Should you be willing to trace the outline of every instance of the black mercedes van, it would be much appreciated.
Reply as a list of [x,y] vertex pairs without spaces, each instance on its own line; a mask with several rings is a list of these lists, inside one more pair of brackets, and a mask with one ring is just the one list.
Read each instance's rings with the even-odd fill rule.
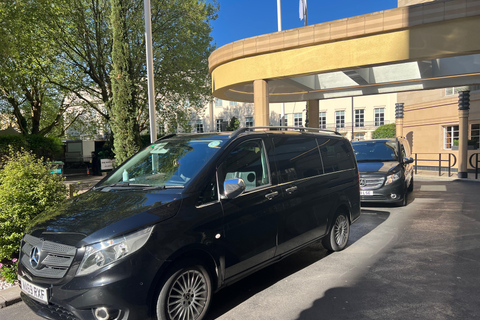
[[408,192],[413,190],[414,183],[413,172],[413,158],[411,158],[411,151],[407,140],[401,137],[390,139],[366,140],[352,143],[355,153],[360,173],[361,199],[362,202],[383,202],[395,204],[404,207],[407,203]]
[[132,157],[90,190],[39,216],[34,220],[21,241],[19,276],[23,300],[34,312],[48,319],[106,320],[111,319],[202,319],[206,313],[214,292],[320,239],[328,250],[337,251],[346,248],[350,226],[360,215],[359,174],[351,144],[339,134],[331,132],[311,133],[308,129],[266,128],[242,128],[233,133],[179,134],[165,136]]

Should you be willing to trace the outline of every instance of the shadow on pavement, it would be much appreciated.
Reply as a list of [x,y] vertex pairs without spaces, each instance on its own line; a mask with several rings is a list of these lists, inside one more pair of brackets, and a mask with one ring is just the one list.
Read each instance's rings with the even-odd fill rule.
[[[220,291],[214,295],[212,304],[205,320],[216,319],[258,293],[287,277],[309,266],[322,259],[330,254],[319,241],[297,252],[278,262],[259,271]],[[362,214],[358,220],[351,226],[351,231],[348,244],[350,246],[369,233],[386,220],[390,213],[386,211],[367,209],[362,209]]]

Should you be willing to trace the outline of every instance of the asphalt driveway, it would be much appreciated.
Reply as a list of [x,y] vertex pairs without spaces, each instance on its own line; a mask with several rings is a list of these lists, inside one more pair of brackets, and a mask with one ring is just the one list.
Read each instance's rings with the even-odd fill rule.
[[[217,293],[207,319],[269,319],[356,319],[480,319],[480,305],[477,300],[480,292],[480,182],[448,179],[419,181],[418,177],[407,207],[374,206],[364,207],[361,218],[352,226],[349,246],[342,252],[328,254],[320,244],[313,245]],[[39,320],[22,302],[0,310],[0,319]]]

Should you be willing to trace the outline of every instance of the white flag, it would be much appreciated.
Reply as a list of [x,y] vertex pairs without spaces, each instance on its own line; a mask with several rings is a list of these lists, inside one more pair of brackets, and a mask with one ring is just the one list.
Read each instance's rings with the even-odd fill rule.
[[304,0],[299,0],[299,16],[300,20],[303,20],[304,18],[305,11],[305,7]]

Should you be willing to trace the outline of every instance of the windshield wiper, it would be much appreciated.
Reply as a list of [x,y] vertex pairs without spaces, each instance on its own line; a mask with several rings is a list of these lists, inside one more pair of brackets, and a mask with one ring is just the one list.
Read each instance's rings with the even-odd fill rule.
[[97,187],[94,187],[93,190],[101,190],[109,188],[120,188],[118,189],[125,188],[141,188],[144,190],[155,190],[161,189],[178,188],[183,190],[184,186],[170,186],[166,185],[160,186],[156,186],[148,184],[139,184],[124,182],[118,182],[120,183],[116,183]]

